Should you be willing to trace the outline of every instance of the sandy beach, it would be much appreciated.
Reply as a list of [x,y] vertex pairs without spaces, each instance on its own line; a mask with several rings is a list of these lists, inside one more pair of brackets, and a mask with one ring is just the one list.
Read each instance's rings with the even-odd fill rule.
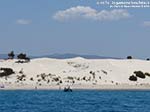
[[[98,85],[94,86],[90,85],[75,85],[71,86],[71,89],[74,90],[150,90],[150,85],[116,85],[118,86],[110,85]],[[59,91],[65,90],[63,89],[67,86],[56,86],[58,85],[52,86],[40,86],[24,85],[19,86],[17,85],[6,85],[5,88],[0,88],[0,90],[61,90]]]

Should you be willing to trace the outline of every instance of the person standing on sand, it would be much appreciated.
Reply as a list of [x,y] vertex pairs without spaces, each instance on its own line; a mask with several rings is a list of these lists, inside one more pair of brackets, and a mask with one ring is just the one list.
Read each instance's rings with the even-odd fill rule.
[[37,86],[35,86],[35,90],[37,90]]
[[2,84],[1,83],[0,88],[5,88],[4,84]]
[[59,84],[59,90],[61,90],[61,86]]

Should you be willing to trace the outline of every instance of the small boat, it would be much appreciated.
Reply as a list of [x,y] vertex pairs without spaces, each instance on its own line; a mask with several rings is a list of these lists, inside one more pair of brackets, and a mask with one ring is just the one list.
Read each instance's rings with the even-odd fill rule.
[[72,89],[70,87],[69,85],[69,87],[65,87],[64,90],[64,92],[72,92]]

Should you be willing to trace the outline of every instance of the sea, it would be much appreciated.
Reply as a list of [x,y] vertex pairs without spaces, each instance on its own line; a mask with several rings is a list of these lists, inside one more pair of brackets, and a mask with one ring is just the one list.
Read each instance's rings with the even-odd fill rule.
[[129,90],[131,91],[109,90],[75,90],[72,92],[67,92],[51,90],[3,90],[1,91],[0,92],[0,112],[150,112],[150,91],[135,91]]

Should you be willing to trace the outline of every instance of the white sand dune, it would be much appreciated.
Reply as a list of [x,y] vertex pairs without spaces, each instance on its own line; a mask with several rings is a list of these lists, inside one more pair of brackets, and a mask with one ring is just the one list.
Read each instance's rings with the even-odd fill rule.
[[[81,89],[131,89],[129,88],[134,89],[138,88],[143,89],[150,89],[150,77],[146,76],[145,78],[141,78],[137,77],[137,81],[130,81],[129,78],[131,75],[135,75],[133,71],[141,71],[144,73],[150,73],[150,61],[134,59],[129,60],[125,59],[121,60],[113,59],[86,59],[80,57],[69,59],[55,59],[45,58],[33,59],[28,63],[14,63],[17,61],[16,59],[12,60],[0,60],[0,68],[12,68],[15,73],[7,77],[0,77],[0,84],[5,86],[5,89],[32,89],[36,87],[36,88],[43,89],[56,89],[70,85],[72,88]],[[18,77],[24,75],[26,76],[21,80],[18,79]],[[40,75],[43,74],[45,75]]]

